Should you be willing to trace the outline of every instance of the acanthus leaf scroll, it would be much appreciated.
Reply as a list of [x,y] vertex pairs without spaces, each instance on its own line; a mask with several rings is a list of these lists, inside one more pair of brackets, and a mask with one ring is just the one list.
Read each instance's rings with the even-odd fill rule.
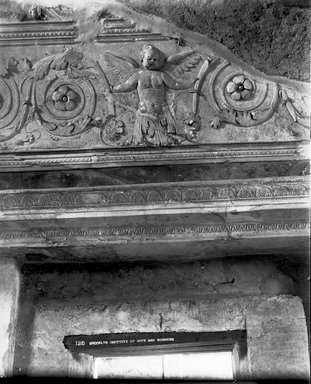
[[83,57],[82,53],[72,50],[67,50],[59,54],[53,55],[43,59],[36,64],[30,78],[34,83],[33,102],[34,110],[33,108],[34,117],[40,125],[44,127],[50,135],[58,137],[67,137],[79,135],[87,130],[92,120],[96,107],[96,94],[94,86],[91,80],[96,78],[96,75],[91,71],[86,70],[84,64],[82,63]]
[[[168,55],[150,44],[142,48],[139,59],[119,53],[106,51],[96,60],[92,60],[73,48],[43,58],[34,64],[27,58],[9,59],[6,65],[0,65],[0,142],[7,142],[15,136],[24,132],[26,137],[17,141],[17,145],[32,144],[40,138],[43,129],[50,139],[58,140],[61,146],[62,140],[74,137],[81,137],[88,132],[97,132],[104,147],[141,146],[173,146],[186,144],[207,143],[204,133],[230,125],[240,128],[258,126],[269,120],[283,108],[293,123],[300,127],[310,127],[307,95],[290,86],[267,80],[263,77],[250,75],[246,70],[217,57],[203,57],[194,50],[177,48],[180,52]],[[30,122],[37,122],[35,131],[27,132],[27,127]]]
[[[26,122],[31,103],[30,102],[32,90],[32,84],[25,85],[24,81],[21,80],[21,75],[23,75],[31,69],[31,62],[27,59],[21,59],[18,61],[14,58],[10,58],[8,61],[6,66],[0,64],[0,142],[4,142],[16,136],[23,128]],[[15,80],[18,75],[19,81]],[[20,80],[20,85],[17,84]]]
[[211,63],[207,72],[203,91],[206,91],[207,98],[215,113],[210,122],[210,127],[216,129],[222,128],[225,124],[231,124],[240,127],[253,127],[262,124],[270,119],[277,114],[281,115],[281,119],[287,119],[280,113],[280,106],[285,105],[288,115],[290,123],[284,124],[292,136],[297,136],[297,131],[292,127],[292,123],[305,128],[310,129],[310,112],[308,106],[310,103],[310,91],[306,91],[304,83],[298,85],[299,91],[297,91],[297,84],[289,85],[284,85],[284,80],[288,83],[287,79],[280,79],[280,82],[270,81],[258,75],[252,76],[245,70],[224,60],[216,59]]

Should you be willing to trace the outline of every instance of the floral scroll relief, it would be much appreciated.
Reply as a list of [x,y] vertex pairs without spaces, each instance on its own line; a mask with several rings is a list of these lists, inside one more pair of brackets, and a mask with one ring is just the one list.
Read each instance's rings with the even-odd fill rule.
[[[310,114],[308,110],[308,100],[310,97],[310,92],[305,92],[305,86],[301,86],[298,92],[295,85],[284,86],[284,79],[280,79],[280,83],[268,80],[263,77],[258,76],[252,76],[248,73],[240,68],[220,59],[216,59],[211,64],[205,79],[204,87],[200,86],[206,94],[208,101],[215,111],[215,115],[211,121],[212,128],[218,128],[222,125],[227,123],[242,127],[252,127],[263,123],[271,118],[274,114],[279,112],[279,107],[284,104],[293,123],[310,129]],[[291,134],[294,132],[290,129]]]
[[[174,91],[191,90],[195,92],[193,86],[197,80],[195,73],[192,80],[178,80],[167,73],[177,71],[177,76],[193,71],[203,59],[194,50],[187,51],[166,57],[162,52],[150,45],[144,49],[144,56],[152,54],[158,57],[158,64],[140,64],[131,58],[126,58],[115,55],[104,54],[104,63],[109,67],[107,72],[119,70],[118,79],[128,75],[129,63],[136,79],[138,93],[129,95],[126,85],[110,85],[108,78],[98,62],[84,59],[83,54],[72,49],[40,59],[25,75],[22,83],[27,89],[27,108],[23,116],[23,124],[13,131],[3,135],[3,141],[12,138],[29,122],[35,121],[48,132],[51,138],[55,138],[78,136],[91,129],[99,128],[104,144],[111,146],[129,145],[134,146],[142,145],[147,146],[176,145],[185,141],[196,142],[196,134],[201,128],[201,118],[189,108],[178,120],[176,113],[177,96]],[[7,80],[0,80],[10,82],[11,90],[6,92],[14,98],[16,107],[10,112],[14,117],[18,110],[20,95],[14,78]],[[17,144],[33,144],[36,136],[32,135],[32,139],[19,140]],[[3,94],[0,98],[0,108],[5,107]],[[100,92],[106,96],[104,106],[97,101],[104,98]],[[2,77],[7,76],[7,70],[2,69]],[[111,57],[118,64],[111,66]],[[128,69],[123,70],[125,61]],[[13,105],[12,99],[7,105]],[[102,80],[101,87],[97,86]]]
[[26,128],[27,133],[27,124],[35,120],[39,124],[35,134],[28,135],[23,139],[17,140],[16,145],[32,144],[41,136],[40,127],[44,128],[51,136],[66,137],[77,135],[87,130],[89,126],[96,107],[96,94],[91,79],[96,77],[94,73],[85,69],[82,63],[83,55],[76,51],[67,49],[64,52],[46,57],[33,64],[27,59],[18,60],[10,59],[7,65],[0,68],[0,141],[9,140]]
[[13,58],[10,58],[6,66],[0,65],[0,142],[7,141],[19,133],[23,128],[26,122],[29,111],[32,88],[31,84],[27,85],[23,82],[19,85],[15,75],[22,75],[31,69],[31,62],[27,59],[21,59],[18,61]]
[[262,79],[256,79],[252,78],[246,73],[244,73],[238,68],[225,61],[216,60],[212,69],[208,74],[206,78],[207,89],[205,91],[209,102],[212,106],[216,113],[211,127],[218,128],[221,122],[243,127],[251,127],[262,123],[271,118],[275,112],[279,102],[278,85],[272,82],[268,82]]
[[68,50],[63,53],[47,57],[36,64],[30,77],[34,82],[34,116],[38,123],[46,129],[51,135],[59,137],[67,137],[79,135],[88,129],[93,117],[96,107],[96,95],[95,88],[91,80],[97,76],[93,72],[86,70],[82,62],[83,58],[82,54],[73,50]]
[[[205,143],[202,133],[207,129],[207,122],[211,121],[211,128],[218,128],[222,125],[229,124],[238,127],[253,127],[268,121],[282,107],[297,126],[310,127],[307,96],[297,88],[272,81],[261,75],[253,76],[245,70],[219,58],[203,58],[195,50],[184,50],[172,55],[167,55],[151,45],[142,48],[139,60],[123,55],[105,51],[96,62],[85,58],[82,53],[72,49],[48,56],[38,61],[34,65],[27,59],[10,59],[5,66],[0,66],[0,142],[4,142],[21,133],[25,133],[25,138],[18,137],[17,145],[32,144],[41,137],[43,131],[48,133],[44,140],[76,137],[80,138],[86,132],[96,132],[105,147],[136,146],[168,146],[186,144]],[[37,121],[36,133],[27,132],[27,123]]]

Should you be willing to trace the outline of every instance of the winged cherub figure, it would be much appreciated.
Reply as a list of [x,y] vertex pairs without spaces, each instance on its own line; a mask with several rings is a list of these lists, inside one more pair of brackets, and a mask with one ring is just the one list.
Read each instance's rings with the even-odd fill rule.
[[111,93],[123,93],[137,90],[139,101],[133,133],[129,144],[138,145],[143,143],[156,146],[167,145],[172,145],[180,142],[185,139],[179,124],[170,109],[167,103],[166,96],[167,90],[189,90],[195,92],[193,87],[198,79],[191,81],[177,80],[172,77],[164,70],[176,65],[183,61],[188,57],[194,54],[194,51],[188,51],[167,57],[158,49],[151,45],[147,45],[142,48],[140,56],[141,67],[136,61],[129,57],[122,57],[109,53],[116,58],[124,60],[133,67],[134,73],[127,80],[120,84],[113,86],[109,86]]

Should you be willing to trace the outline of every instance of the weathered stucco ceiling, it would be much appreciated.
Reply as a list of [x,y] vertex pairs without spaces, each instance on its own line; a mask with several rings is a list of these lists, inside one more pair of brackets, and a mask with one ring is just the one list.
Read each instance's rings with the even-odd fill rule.
[[[187,31],[197,32],[222,44],[234,53],[237,57],[268,75],[281,76],[304,81],[309,81],[310,55],[309,39],[310,33],[310,2],[306,0],[182,0],[77,0],[73,2],[69,0],[39,0],[31,3],[27,0],[19,0],[15,1],[3,0],[0,6],[0,19],[9,15],[17,21],[43,17],[49,18],[48,12],[31,11],[31,17],[28,12],[37,6],[48,7],[55,7],[56,12],[61,5],[63,15],[67,13],[70,18],[74,12],[75,18],[81,21],[81,28],[88,30],[93,21],[112,6],[116,7],[122,3],[137,12],[152,18],[161,18]],[[183,36],[177,33],[176,38],[180,44],[183,44]],[[87,22],[88,17],[91,24]]]
[[276,75],[288,77],[299,80],[309,80],[310,56],[309,52],[310,20],[310,2],[306,0],[188,0],[181,1],[177,0],[165,1],[161,0],[120,0],[134,9],[148,15],[152,14],[163,18],[187,30],[198,32],[222,44],[232,51],[236,56],[260,70],[269,75]]

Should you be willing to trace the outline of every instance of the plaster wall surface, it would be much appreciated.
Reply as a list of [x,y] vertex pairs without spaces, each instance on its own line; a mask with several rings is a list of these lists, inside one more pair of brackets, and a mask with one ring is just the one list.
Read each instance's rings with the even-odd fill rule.
[[301,299],[295,296],[295,282],[274,264],[266,260],[245,262],[238,260],[229,262],[225,259],[184,265],[136,266],[111,269],[102,266],[90,271],[85,266],[61,268],[57,266],[35,273],[34,268],[24,271],[25,279],[18,329],[14,368],[16,374],[51,376],[92,376],[93,357],[88,355],[73,356],[64,346],[62,342],[65,335],[140,332],[210,332],[234,330],[247,330],[247,355],[240,359],[240,378],[264,378],[306,379],[309,374],[306,322]]
[[302,306],[299,298],[288,295],[279,297],[273,296],[234,298],[225,298],[214,300],[201,299],[197,300],[173,301],[138,303],[128,303],[104,305],[57,305],[42,304],[37,306],[34,321],[34,330],[31,342],[31,358],[27,373],[31,375],[54,376],[91,376],[92,356],[73,357],[70,352],[65,349],[62,343],[63,337],[67,335],[133,332],[159,332],[163,331],[212,332],[240,329],[246,329],[248,333],[248,352],[247,361],[241,361],[242,377],[262,379],[280,378],[307,379],[309,375],[306,325]]
[[0,267],[0,313],[1,311],[0,320],[0,377],[11,375],[14,350],[15,331],[18,309],[19,290],[20,278],[19,271],[14,261],[10,260],[1,260]]

